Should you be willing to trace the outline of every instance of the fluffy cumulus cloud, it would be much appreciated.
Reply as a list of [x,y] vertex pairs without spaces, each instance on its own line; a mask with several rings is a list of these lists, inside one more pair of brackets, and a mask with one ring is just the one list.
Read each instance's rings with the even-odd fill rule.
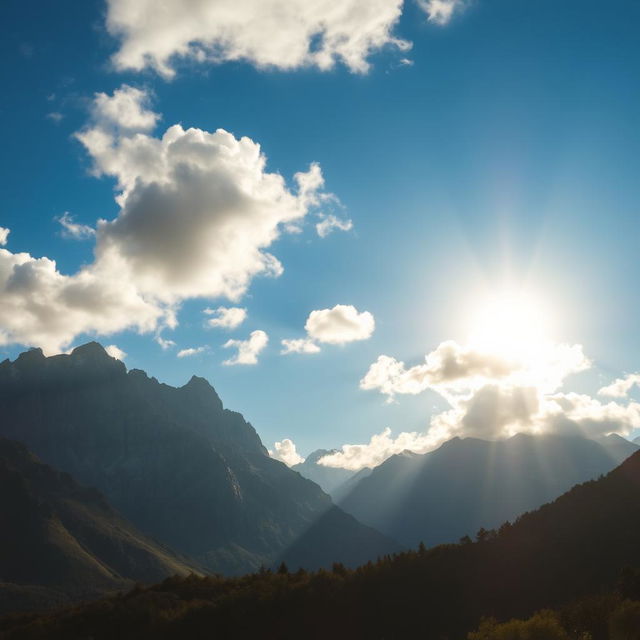
[[279,460],[289,466],[292,466],[304,462],[304,458],[299,455],[296,449],[296,444],[291,440],[286,438],[281,441],[273,443],[275,451],[269,449],[269,455],[273,458]]
[[163,317],[163,309],[142,297],[133,284],[117,277],[100,265],[92,265],[82,269],[71,277],[58,272],[55,261],[45,257],[37,258],[27,253],[13,253],[6,249],[0,249],[0,344],[16,343],[41,347],[48,353],[58,353],[78,335],[84,333],[106,335],[128,328],[135,328],[141,331],[152,331]]
[[[341,450],[321,460],[323,465],[355,469],[378,464],[391,455],[406,450],[424,454],[454,436],[493,439],[510,437],[517,433],[581,435],[594,438],[614,433],[626,436],[640,426],[640,403],[602,402],[588,395],[561,391],[568,375],[587,369],[590,365],[580,345],[538,344],[532,349],[508,358],[501,350],[481,349],[476,346],[464,346],[450,341],[442,344],[426,356],[425,363],[407,368],[403,363],[388,356],[380,356],[359,383],[362,389],[376,390],[390,398],[400,394],[417,394],[429,389],[441,395],[449,404],[449,408],[433,416],[424,432],[404,432],[393,438],[390,429],[376,435],[368,443],[344,445]],[[604,389],[610,396],[623,397],[638,380],[629,376]]]
[[213,328],[221,328],[231,330],[240,326],[245,320],[247,316],[247,309],[238,307],[224,307],[222,306],[215,309],[207,308],[203,312],[210,317],[206,321],[206,326]]
[[112,357],[122,361],[127,357],[127,353],[114,344],[112,344],[105,347],[105,351]]
[[600,389],[597,393],[600,395],[617,398],[622,398],[627,396],[634,386],[636,387],[640,387],[640,374],[634,373],[635,374],[630,374],[622,378],[617,379],[611,384]]
[[237,353],[232,357],[223,362],[224,365],[253,365],[257,364],[259,355],[266,347],[268,343],[268,336],[263,330],[256,330],[252,332],[247,340],[228,340],[223,346],[223,348],[233,348],[237,349]]
[[282,340],[282,354],[298,353],[303,354],[314,354],[320,352],[320,346],[316,343],[340,344],[367,339],[371,337],[375,328],[375,321],[373,315],[368,311],[360,312],[352,305],[336,305],[331,309],[315,310],[310,313],[305,324],[306,338]]
[[62,228],[61,235],[66,238],[78,240],[82,240],[94,237],[95,235],[95,230],[90,226],[75,222],[73,216],[68,212],[64,212],[63,214],[55,219],[59,223]]
[[393,34],[393,30],[402,12],[403,0],[318,0],[311,2],[304,0],[193,0],[186,11],[183,0],[164,0],[161,11],[154,0],[107,0],[107,27],[110,33],[120,40],[120,47],[113,59],[116,68],[139,70],[149,67],[167,77],[174,76],[174,63],[178,58],[201,62],[246,61],[260,68],[293,69],[301,67],[313,67],[323,70],[331,69],[338,61],[354,72],[367,72],[370,54],[388,46],[405,52],[411,45]]
[[318,235],[322,238],[324,238],[336,230],[345,231],[350,231],[353,227],[353,222],[349,219],[341,219],[332,214],[330,214],[322,217],[321,221],[316,224],[316,230]]
[[430,22],[443,26],[450,22],[455,12],[459,11],[464,7],[466,0],[418,0],[418,3],[426,13]]
[[447,341],[442,343],[433,351],[426,355],[424,363],[407,368],[404,363],[390,356],[382,355],[371,366],[360,382],[360,388],[366,390],[377,390],[392,399],[399,394],[419,394],[429,388],[445,393],[464,392],[471,387],[476,387],[488,381],[500,380],[523,385],[530,383],[543,385],[555,390],[568,374],[588,369],[589,363],[580,345],[544,345],[539,347],[533,359],[529,353],[524,357],[472,346],[460,345],[454,341]]
[[[113,176],[119,184],[121,212],[115,220],[98,222],[96,253],[98,261],[125,272],[140,292],[169,304],[191,297],[224,297],[235,301],[244,294],[251,280],[258,275],[278,276],[283,271],[280,262],[266,250],[279,236],[283,226],[302,219],[322,182],[318,167],[313,165],[314,189],[307,187],[308,173],[297,173],[298,194],[289,190],[281,175],[266,172],[266,160],[258,144],[247,138],[238,139],[222,129],[212,133],[198,129],[184,129],[179,125],[171,126],[160,139],[140,132],[132,135],[112,135],[98,121],[96,126],[80,134],[79,138],[93,158],[96,172]],[[126,111],[127,131],[135,123],[147,126],[146,118],[135,118]]]
[[0,227],[0,246],[4,246],[6,245],[8,241],[8,237],[10,233],[10,229],[2,227]]
[[[213,132],[173,125],[160,138],[150,134],[159,117],[148,109],[148,94],[125,85],[110,96],[98,93],[94,100],[91,124],[76,136],[89,153],[95,174],[115,178],[120,211],[114,220],[99,220],[95,229],[94,260],[71,276],[58,271],[54,260],[0,249],[0,344],[15,343],[40,346],[50,353],[64,349],[79,333],[105,335],[129,328],[144,332],[175,326],[177,309],[187,298],[225,298],[238,301],[256,275],[278,276],[283,266],[267,249],[293,223],[301,221],[316,201],[323,181],[318,165],[293,177],[297,188],[290,188],[279,174],[268,172],[259,144],[248,138],[237,138],[222,129]],[[6,242],[7,232],[0,235],[0,241]]]
[[318,342],[330,344],[343,344],[349,342],[363,340],[370,338],[375,328],[375,321],[373,315],[367,311],[359,312],[354,306],[338,304],[331,309],[315,310],[310,313],[305,325],[305,329],[310,338]]
[[207,348],[203,346],[199,346],[201,347],[187,348],[178,351],[176,355],[179,358],[191,357],[204,352]]

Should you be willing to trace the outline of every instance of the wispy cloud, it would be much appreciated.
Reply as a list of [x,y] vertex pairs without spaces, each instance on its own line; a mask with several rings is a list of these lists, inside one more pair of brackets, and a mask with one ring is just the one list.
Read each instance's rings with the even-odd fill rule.
[[112,357],[122,361],[124,361],[127,355],[127,353],[114,344],[112,344],[105,347],[105,351]]
[[336,230],[347,231],[351,230],[353,227],[353,222],[349,219],[341,219],[332,214],[324,216],[320,222],[316,224],[316,231],[321,238],[324,238]]
[[268,343],[268,336],[263,330],[256,330],[252,332],[247,340],[228,340],[223,346],[223,348],[233,348],[237,349],[236,355],[224,361],[223,364],[228,366],[235,365],[253,365],[257,364],[259,355],[266,347]]
[[186,348],[181,350],[177,352],[177,357],[180,358],[190,357],[205,352],[207,348],[204,346],[193,348]]
[[429,21],[442,26],[447,25],[451,20],[454,14],[465,6],[467,0],[418,0],[418,4],[427,14]]
[[69,212],[65,212],[60,216],[54,219],[61,225],[62,229],[61,233],[63,237],[71,239],[80,240],[91,238],[95,236],[95,229],[87,225],[74,222],[73,216]]

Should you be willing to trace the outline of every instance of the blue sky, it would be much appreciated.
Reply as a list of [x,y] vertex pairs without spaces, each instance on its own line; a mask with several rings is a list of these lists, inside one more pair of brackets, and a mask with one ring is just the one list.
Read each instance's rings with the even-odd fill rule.
[[[284,233],[268,247],[285,269],[278,278],[254,277],[239,301],[187,295],[178,303],[178,326],[161,334],[177,344],[164,351],[154,339],[155,331],[124,330],[105,336],[98,330],[76,334],[65,348],[95,338],[124,350],[128,367],[142,368],[163,381],[180,386],[194,373],[210,379],[227,406],[243,412],[268,444],[291,437],[303,454],[317,448],[364,442],[381,430],[424,432],[431,416],[451,406],[450,399],[432,387],[414,395],[400,392],[390,404],[376,390],[363,391],[358,384],[379,355],[386,354],[412,367],[445,340],[464,341],[476,301],[503,289],[531,292],[553,312],[553,341],[581,345],[594,366],[575,378],[574,389],[594,394],[600,385],[637,370],[640,351],[637,328],[640,295],[636,280],[639,235],[637,159],[640,148],[640,43],[637,37],[640,6],[633,1],[476,0],[459,4],[444,25],[428,19],[427,5],[407,0],[392,35],[414,43],[408,52],[389,44],[367,55],[368,72],[353,72],[340,60],[329,70],[303,64],[291,69],[259,68],[250,60],[203,62],[173,57],[173,79],[153,69],[114,68],[113,57],[124,41],[107,30],[106,19],[116,2],[27,3],[10,0],[3,4],[1,125],[2,129],[0,226],[11,230],[4,250],[54,258],[59,272],[70,276],[92,261],[95,241],[64,238],[56,218],[69,211],[76,223],[94,226],[98,218],[113,220],[119,215],[114,177],[91,175],[92,159],[75,135],[95,123],[94,94],[111,95],[124,84],[145,92],[145,108],[162,115],[151,135],[158,136],[175,123],[212,132],[220,128],[258,143],[267,159],[267,172],[281,174],[295,193],[294,174],[315,162],[321,166],[326,189],[342,203],[323,202],[318,210],[352,221],[353,228],[320,238],[315,231],[318,212],[310,209],[302,233]],[[369,339],[322,345],[320,353],[280,355],[280,340],[305,337],[304,323],[312,310],[332,309],[338,303],[375,316],[375,330]],[[244,340],[256,329],[267,333],[270,341],[254,365],[223,366],[233,352],[221,346],[229,339]],[[247,308],[247,321],[232,331],[204,328],[203,309],[222,305]],[[0,356],[13,358],[25,348],[9,335],[0,349]],[[179,349],[207,347],[192,357],[176,358]],[[633,419],[624,434],[635,433]]]

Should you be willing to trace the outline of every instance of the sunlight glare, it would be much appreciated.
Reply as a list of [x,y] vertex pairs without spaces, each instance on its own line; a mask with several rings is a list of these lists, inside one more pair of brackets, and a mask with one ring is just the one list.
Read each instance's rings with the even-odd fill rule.
[[551,330],[549,313],[543,304],[532,296],[520,292],[514,293],[510,292],[492,296],[469,315],[468,343],[483,350],[501,354],[511,357],[534,356],[537,351],[549,343]]

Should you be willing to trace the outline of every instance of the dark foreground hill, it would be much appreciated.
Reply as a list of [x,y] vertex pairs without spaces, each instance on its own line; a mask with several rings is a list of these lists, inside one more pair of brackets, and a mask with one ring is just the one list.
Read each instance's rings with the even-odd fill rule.
[[322,529],[308,555],[297,545],[294,561],[311,569],[339,560],[352,566],[397,549],[398,545],[339,510],[319,487],[270,457],[253,427],[240,414],[224,409],[221,400],[206,380],[194,377],[180,389],[162,384],[138,370],[127,371],[123,363],[109,356],[98,343],[90,343],[75,349],[71,354],[46,358],[39,349],[23,353],[13,363],[7,360],[0,364],[0,435],[21,441],[44,461],[69,474],[83,484],[97,487],[117,510],[142,531],[210,570],[227,573],[241,573],[288,558],[288,549],[302,537]]
[[450,440],[433,452],[422,455],[407,452],[390,458],[353,486],[350,492],[338,501],[341,507],[363,522],[409,546],[417,546],[421,540],[429,546],[442,543],[458,541],[464,535],[473,534],[482,527],[491,528],[554,499],[575,485],[609,472],[638,449],[637,445],[615,435],[595,441],[583,437],[550,435],[538,436],[519,434],[507,440],[493,442],[471,438]]
[[[624,567],[640,565],[640,452],[605,477],[576,487],[558,499],[494,532],[482,532],[479,540],[404,553],[351,571],[339,565],[331,571],[288,573],[284,567],[276,573],[262,572],[241,578],[174,578],[148,589],[138,589],[126,595],[49,615],[0,621],[0,629],[8,640],[75,639],[79,638],[137,640],[200,639],[237,637],[279,639],[309,638],[390,639],[423,638],[430,640],[461,639],[486,615],[502,619],[528,616],[542,607],[556,607],[575,599],[613,590]],[[549,639],[544,634],[524,637]]]
[[79,486],[68,474],[61,473],[42,463],[20,443],[0,438],[0,600],[0,612],[50,605],[75,599],[97,597],[111,591],[131,588],[136,581],[153,582],[175,574],[186,575],[195,570],[184,560],[143,535],[117,514],[98,491]]

